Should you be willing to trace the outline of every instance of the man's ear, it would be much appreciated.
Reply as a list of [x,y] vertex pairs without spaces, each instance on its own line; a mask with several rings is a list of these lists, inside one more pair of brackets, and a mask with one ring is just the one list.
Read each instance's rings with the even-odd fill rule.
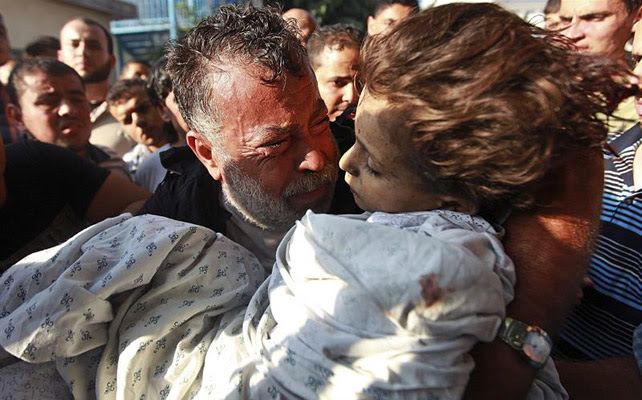
[[371,28],[371,26],[375,21],[373,16],[368,16],[367,21],[367,31],[368,35],[372,35]]
[[169,109],[163,104],[157,106],[160,116],[163,121],[167,123],[172,123],[172,118],[171,120],[172,115]]
[[116,59],[115,55],[111,54],[109,56],[109,60],[111,65],[111,69],[113,70],[116,64]]
[[19,107],[12,103],[8,103],[5,109],[7,119],[8,123],[19,131],[26,132],[26,126],[24,125],[22,113]]
[[186,137],[187,144],[191,149],[199,160],[207,169],[211,176],[216,180],[220,181],[222,180],[222,176],[217,157],[208,140],[204,138],[199,134],[191,130],[187,132]]

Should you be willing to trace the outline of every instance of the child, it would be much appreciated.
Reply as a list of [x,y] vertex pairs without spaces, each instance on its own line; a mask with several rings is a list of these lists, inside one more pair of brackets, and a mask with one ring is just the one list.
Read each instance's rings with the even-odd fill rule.
[[[494,340],[505,317],[505,307],[513,298],[515,267],[502,248],[500,222],[512,209],[523,210],[535,206],[535,196],[544,177],[571,151],[599,148],[607,131],[594,115],[609,111],[610,100],[626,90],[612,82],[615,76],[625,77],[623,70],[568,51],[559,40],[493,4],[455,4],[425,10],[396,27],[388,34],[368,39],[363,50],[364,88],[356,115],[356,142],[339,162],[358,205],[369,213],[359,216],[341,217],[309,213],[283,238],[271,279],[255,295],[244,318],[244,346],[250,355],[236,372],[244,371],[238,387],[241,397],[252,398],[279,394],[285,398],[400,398],[461,399],[474,364],[468,353],[477,342]],[[528,398],[567,399],[552,362],[546,363],[539,373]]]

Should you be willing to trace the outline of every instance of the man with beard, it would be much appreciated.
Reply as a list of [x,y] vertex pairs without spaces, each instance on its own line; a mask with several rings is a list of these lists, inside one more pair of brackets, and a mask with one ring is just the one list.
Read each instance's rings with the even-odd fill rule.
[[187,134],[188,147],[168,150],[163,162],[169,174],[140,212],[152,213],[202,225],[225,234],[254,253],[266,269],[272,269],[276,247],[287,230],[309,209],[319,212],[349,213],[358,211],[343,179],[338,180],[338,159],[336,146],[330,132],[326,106],[321,98],[304,49],[278,13],[267,9],[243,9],[231,6],[222,8],[215,16],[207,18],[177,43],[176,47],[170,51],[167,68],[182,115],[191,129]]
[[75,69],[84,81],[86,92],[92,107],[91,115],[92,129],[91,142],[111,148],[121,157],[136,144],[126,133],[122,131],[118,123],[108,112],[108,106],[105,100],[110,86],[109,75],[115,63],[115,57],[113,53],[113,41],[107,30],[97,22],[88,18],[76,18],[66,23],[60,33],[61,48],[58,54],[58,59]]

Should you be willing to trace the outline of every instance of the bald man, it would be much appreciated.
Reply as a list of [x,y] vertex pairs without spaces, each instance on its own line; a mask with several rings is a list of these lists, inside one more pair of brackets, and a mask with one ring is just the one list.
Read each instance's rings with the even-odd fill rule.
[[304,9],[298,8],[292,8],[284,13],[283,16],[284,19],[294,19],[299,31],[297,35],[303,47],[307,47],[307,42],[309,38],[314,32],[317,29],[318,25],[313,15],[308,11]]

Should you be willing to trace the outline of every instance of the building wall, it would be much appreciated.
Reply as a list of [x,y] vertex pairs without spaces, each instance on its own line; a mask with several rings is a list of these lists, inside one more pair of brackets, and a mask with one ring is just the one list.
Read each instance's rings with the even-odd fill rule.
[[0,0],[0,11],[4,18],[4,22],[7,28],[12,50],[21,50],[31,41],[42,35],[58,37],[61,28],[66,21],[78,16],[90,17],[109,29],[109,20],[114,19],[110,15],[90,10],[86,8],[71,5],[49,0]]

